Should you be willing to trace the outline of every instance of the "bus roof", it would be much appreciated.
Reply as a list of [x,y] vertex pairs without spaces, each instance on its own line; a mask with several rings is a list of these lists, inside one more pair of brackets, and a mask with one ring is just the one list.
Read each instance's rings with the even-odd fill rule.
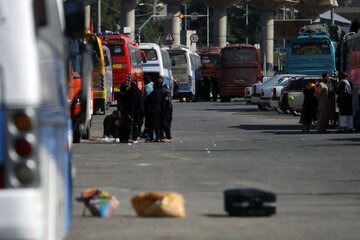
[[200,55],[219,55],[220,53],[220,48],[216,46],[212,46],[214,47],[206,47],[198,50],[197,53]]
[[130,37],[126,35],[120,33],[114,32],[116,33],[113,32],[109,33],[97,33],[96,35],[103,41],[109,42],[111,45],[111,42],[116,42],[116,40],[119,40],[120,43],[125,44],[129,44],[134,45],[131,41]]
[[234,48],[257,48],[254,46],[249,44],[237,43],[235,44],[230,44],[226,46],[223,48],[221,49]]

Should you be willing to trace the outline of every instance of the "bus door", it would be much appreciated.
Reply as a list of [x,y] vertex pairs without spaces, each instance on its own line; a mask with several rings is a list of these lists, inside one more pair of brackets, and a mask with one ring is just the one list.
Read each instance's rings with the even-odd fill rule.
[[106,78],[107,97],[107,107],[111,107],[110,106],[114,99],[113,88],[113,72],[111,54],[110,49],[105,45],[103,45],[104,63],[105,64]]
[[126,58],[127,54],[125,54],[125,50],[127,50],[127,45],[125,45],[125,41],[121,39],[117,40],[113,39],[115,40],[109,40],[107,45],[110,50],[112,58],[113,76],[113,81],[114,95],[115,99],[117,99],[117,95],[120,91],[121,84],[127,82],[127,77],[128,68],[130,64],[130,59]]
[[162,76],[164,80],[164,81],[168,86],[171,94],[173,97],[174,91],[174,86],[173,77],[171,69],[171,62],[169,54],[166,50],[162,49],[160,49],[162,64],[160,64],[160,72],[162,72]]
[[107,94],[106,79],[104,57],[102,46],[101,42],[99,38],[92,34],[86,34],[86,38],[88,42],[91,47],[91,55],[93,66],[93,76],[94,98],[94,113],[101,111],[104,116],[106,112]]

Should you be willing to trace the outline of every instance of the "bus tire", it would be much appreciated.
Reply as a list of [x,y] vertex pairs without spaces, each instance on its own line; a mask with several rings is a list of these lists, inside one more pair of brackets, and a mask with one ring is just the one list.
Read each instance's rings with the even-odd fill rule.
[[106,114],[106,105],[104,102],[101,106],[101,110],[103,116],[104,115]]

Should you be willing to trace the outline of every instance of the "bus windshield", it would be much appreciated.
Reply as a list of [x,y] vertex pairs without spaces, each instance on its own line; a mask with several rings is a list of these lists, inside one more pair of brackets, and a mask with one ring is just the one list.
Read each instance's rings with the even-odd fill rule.
[[109,44],[108,47],[110,50],[112,57],[115,57],[124,56],[124,50],[123,45]]
[[330,46],[328,42],[303,42],[299,43],[299,42],[293,44],[291,50],[291,55],[294,56],[305,56],[324,55],[330,55]]
[[222,55],[223,53],[223,63],[231,63],[244,61],[248,61],[257,62],[257,52],[255,48],[227,48],[229,49],[224,49]]
[[158,56],[157,55],[156,50],[152,49],[144,49],[140,50],[143,51],[145,53],[147,61],[154,61],[158,60]]
[[183,52],[170,52],[171,59],[176,61],[176,65],[181,64],[186,64],[187,62],[186,54]]

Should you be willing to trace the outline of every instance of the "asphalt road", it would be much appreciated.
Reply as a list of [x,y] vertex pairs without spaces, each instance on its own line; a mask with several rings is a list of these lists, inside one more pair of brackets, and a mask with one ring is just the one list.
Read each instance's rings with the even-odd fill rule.
[[[303,133],[299,124],[299,117],[271,112],[262,112],[252,105],[247,105],[241,101],[225,103],[202,102],[198,103],[174,103],[174,118],[172,132],[174,139],[173,143],[142,143],[132,144],[110,143],[102,141],[84,141],[73,146],[73,156],[76,173],[74,184],[74,193],[77,197],[87,187],[99,187],[116,196],[120,202],[120,207],[112,218],[82,217],[83,204],[75,202],[73,208],[73,228],[66,240],[97,239],[145,239],[149,240],[174,239],[202,239],[211,240],[240,239],[295,240],[334,239],[360,240],[360,133],[339,134],[334,130],[327,134],[317,134],[314,129],[309,133]],[[277,193],[277,213],[271,217],[229,217],[224,210],[223,191],[230,188],[248,188],[249,186]],[[187,218],[183,219],[167,218],[138,218],[131,206],[130,199],[136,194],[156,190],[182,193],[186,201]],[[95,116],[91,133],[93,137],[102,135],[102,116]]]

